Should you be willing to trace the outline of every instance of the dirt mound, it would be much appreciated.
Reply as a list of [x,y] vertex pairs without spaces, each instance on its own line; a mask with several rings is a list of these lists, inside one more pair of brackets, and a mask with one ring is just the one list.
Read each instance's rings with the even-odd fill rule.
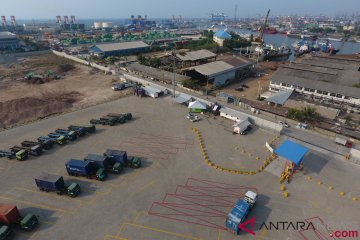
[[42,92],[38,97],[26,97],[7,101],[3,102],[0,102],[0,127],[10,127],[16,124],[27,122],[55,114],[64,112],[72,107],[75,102],[79,100],[80,96],[78,92],[50,91]]

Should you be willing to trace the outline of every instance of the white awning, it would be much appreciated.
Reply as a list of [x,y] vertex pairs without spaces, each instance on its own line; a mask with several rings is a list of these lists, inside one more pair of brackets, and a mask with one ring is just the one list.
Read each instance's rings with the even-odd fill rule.
[[201,102],[197,100],[193,102],[190,102],[188,108],[193,109],[201,109],[205,110],[207,108],[206,104]]

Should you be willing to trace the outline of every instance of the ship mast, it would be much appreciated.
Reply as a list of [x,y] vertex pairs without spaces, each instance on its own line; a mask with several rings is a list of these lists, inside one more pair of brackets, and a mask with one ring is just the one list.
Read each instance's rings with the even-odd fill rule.
[[270,11],[270,9],[269,9],[266,16],[265,21],[261,28],[260,33],[260,34],[259,38],[261,43],[263,42],[263,37],[264,33],[267,23]]

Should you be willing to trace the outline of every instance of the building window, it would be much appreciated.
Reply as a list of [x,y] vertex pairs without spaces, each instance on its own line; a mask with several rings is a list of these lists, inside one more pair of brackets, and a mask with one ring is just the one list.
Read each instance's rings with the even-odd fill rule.
[[302,87],[301,86],[297,86],[297,89],[302,90]]
[[322,91],[323,96],[324,95],[328,95],[328,92],[324,91]]
[[309,89],[310,92],[315,92],[315,89]]
[[345,96],[345,99],[349,100],[351,98],[349,96]]
[[337,95],[334,93],[330,93],[330,96],[335,97]]
[[304,90],[309,92],[310,89],[308,88],[304,88],[306,89]]

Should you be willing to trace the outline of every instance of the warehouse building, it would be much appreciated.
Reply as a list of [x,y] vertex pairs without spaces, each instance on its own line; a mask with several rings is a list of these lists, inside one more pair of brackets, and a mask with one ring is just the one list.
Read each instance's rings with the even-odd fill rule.
[[360,85],[360,59],[347,59],[331,57],[325,57],[313,56],[313,57],[305,59],[298,63],[293,62],[287,65],[282,66],[275,72],[271,78],[269,87],[270,91],[293,90],[298,93],[308,96],[315,100],[319,100],[337,104],[346,104],[357,107],[360,106],[360,88],[354,86]]
[[122,55],[130,55],[145,52],[149,49],[150,46],[145,43],[141,41],[135,41],[131,42],[112,43],[104,44],[99,44],[92,46],[89,50],[90,54],[92,54],[98,56],[105,56],[103,57]]
[[18,39],[15,34],[8,32],[0,32],[0,50],[14,50],[20,48],[19,40]]
[[216,61],[205,64],[192,67],[186,69],[186,76],[190,76],[192,79],[201,80],[199,81],[207,84],[210,89],[215,89],[222,86],[229,84],[232,80],[240,79],[250,71],[253,67],[253,62],[252,62],[245,58],[232,56],[232,57],[227,58],[220,61]]
[[176,54],[177,59],[182,62],[182,67],[197,65],[206,63],[210,61],[216,61],[216,59],[217,55],[214,53],[208,50],[203,49],[203,50],[194,51],[181,53]]

